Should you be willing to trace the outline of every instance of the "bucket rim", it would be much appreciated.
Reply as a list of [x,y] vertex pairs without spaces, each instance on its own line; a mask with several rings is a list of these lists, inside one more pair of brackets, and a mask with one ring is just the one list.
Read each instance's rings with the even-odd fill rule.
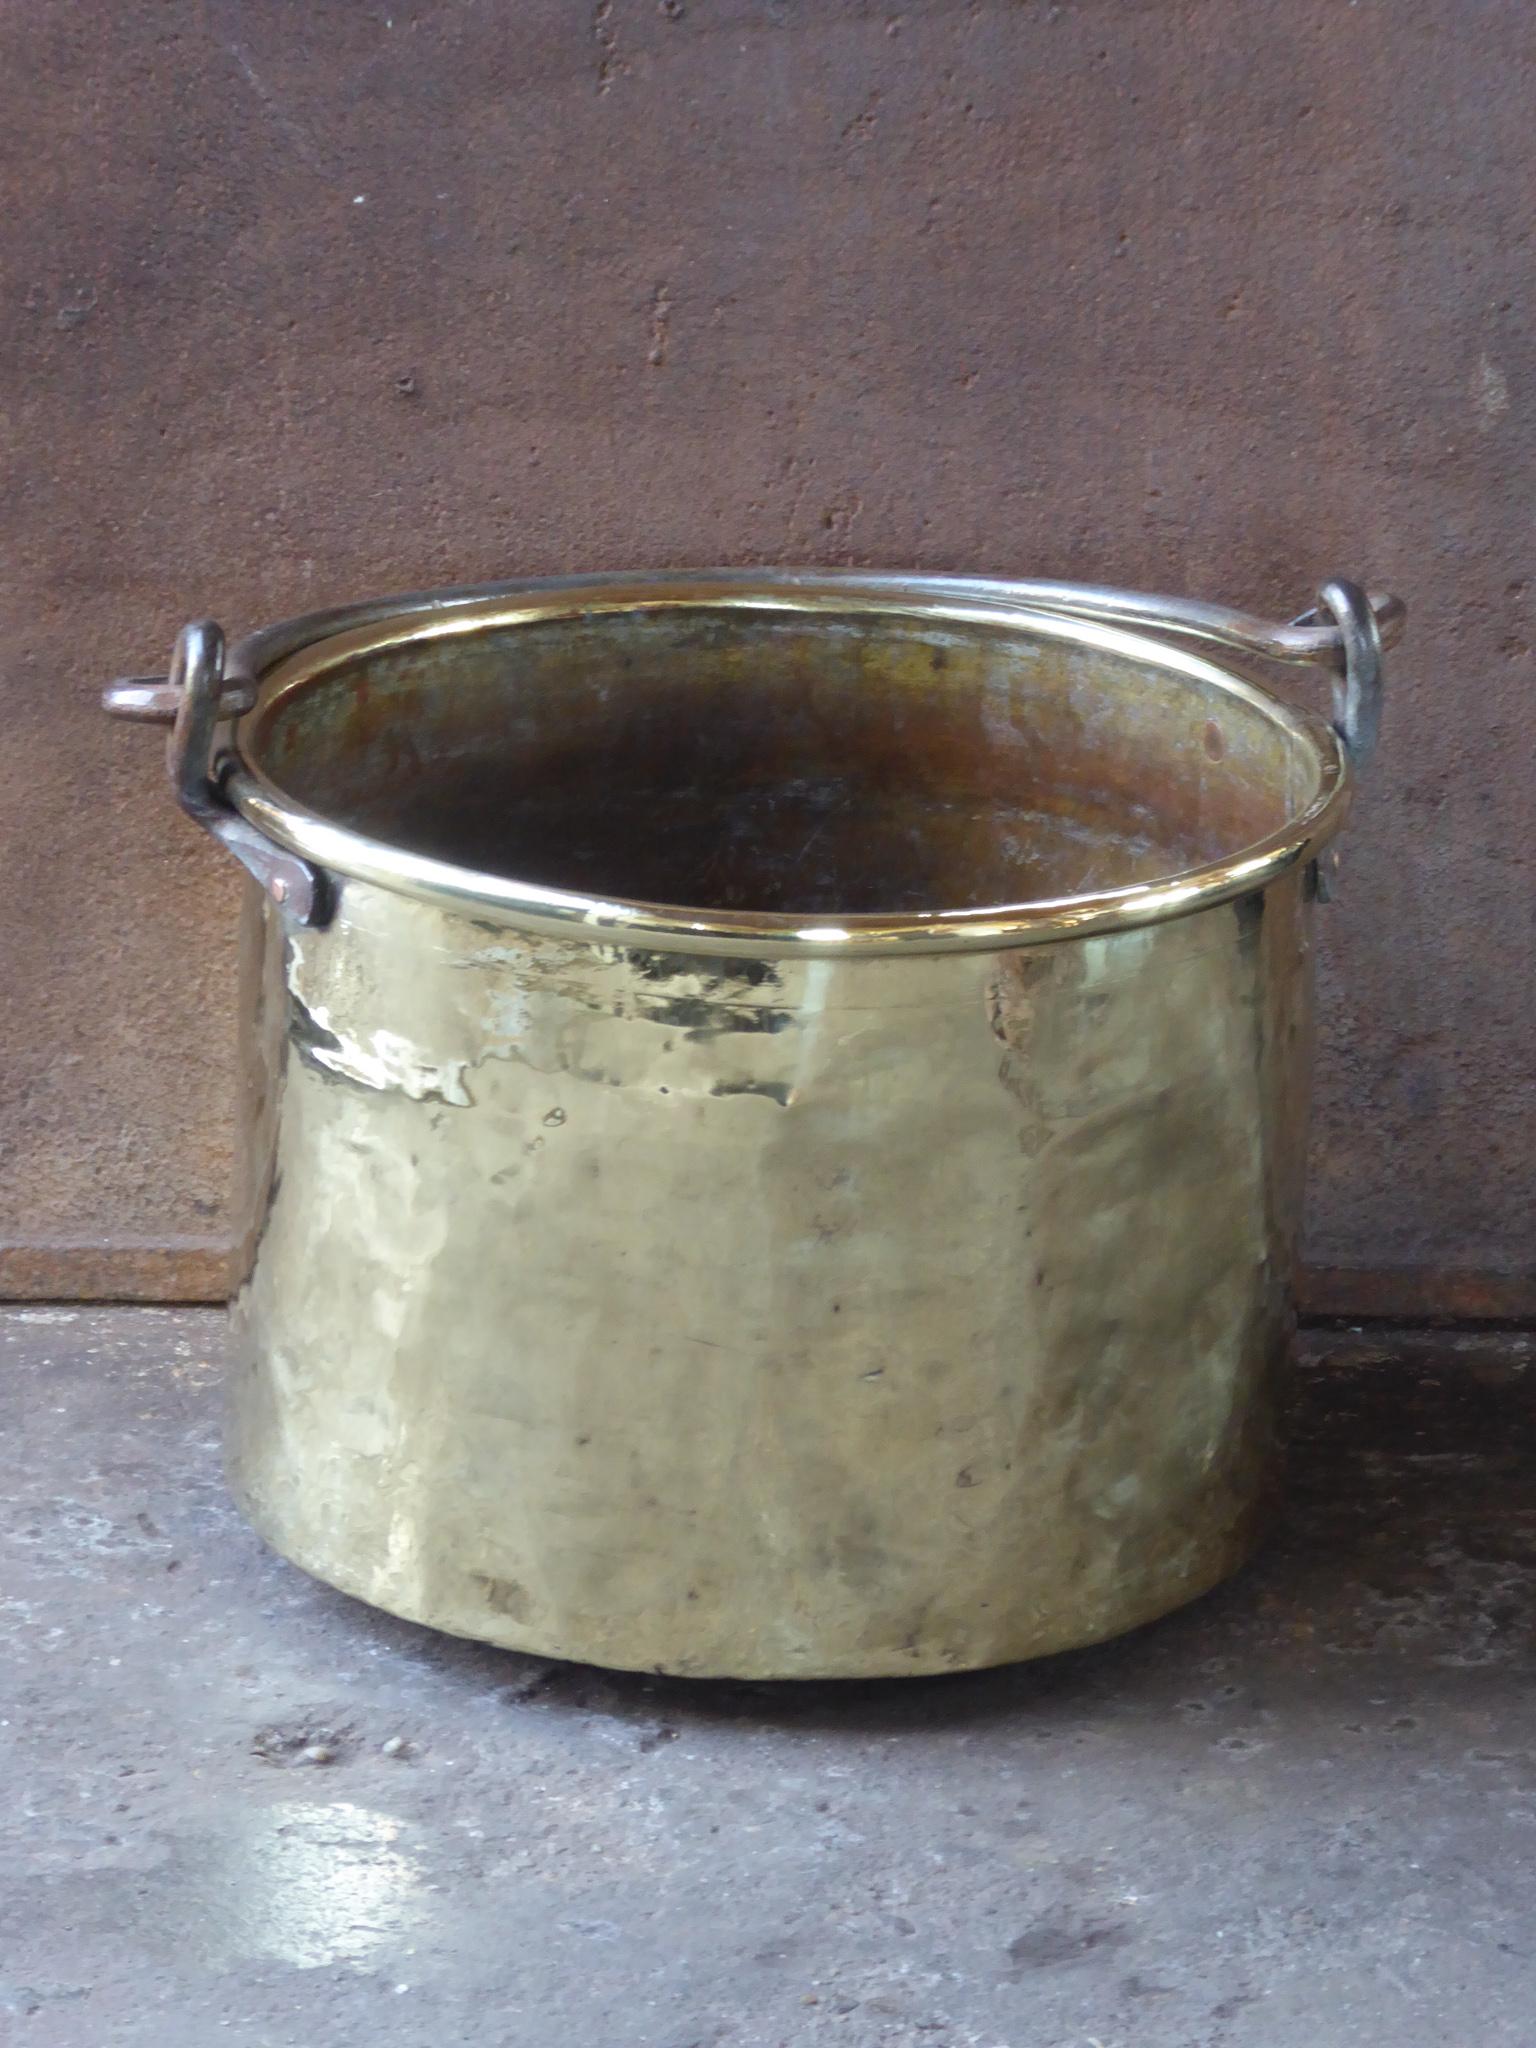
[[[253,707],[221,730],[218,766],[226,795],[248,822],[283,847],[342,879],[368,884],[444,911],[543,937],[636,950],[746,958],[887,957],[918,953],[979,952],[1135,930],[1264,890],[1288,871],[1315,858],[1342,827],[1354,780],[1345,745],[1328,721],[1278,695],[1242,671],[1154,633],[1037,608],[1024,581],[943,574],[836,570],[726,568],[527,579],[380,599],[311,613],[254,632],[231,650],[226,676],[252,686]],[[1219,858],[1156,879],[1076,895],[930,912],[813,917],[688,906],[565,891],[471,869],[363,834],[299,803],[254,758],[264,729],[283,700],[363,656],[406,644],[602,613],[681,609],[882,615],[1000,626],[1134,662],[1236,696],[1309,748],[1318,766],[1316,790],[1279,830]]]

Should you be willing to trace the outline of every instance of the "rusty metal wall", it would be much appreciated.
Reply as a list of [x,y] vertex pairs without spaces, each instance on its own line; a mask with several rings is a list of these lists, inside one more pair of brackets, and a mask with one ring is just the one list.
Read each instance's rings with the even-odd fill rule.
[[1288,611],[1331,569],[1402,588],[1415,611],[1339,905],[1328,911],[1312,1251],[1321,1306],[1510,1313],[1536,1305],[1527,1187],[1536,1147],[1530,854],[1536,782],[1523,714],[1531,686],[1536,12],[1516,0],[604,0],[33,0],[0,13],[0,439],[4,460],[0,681],[0,1288],[15,1294],[197,1295],[218,1290],[227,1223],[236,871],[169,810],[154,737],[109,727],[93,710],[100,679],[160,664],[183,617],[212,611],[231,628],[380,590],[560,569],[762,560],[954,567],[1114,580]]

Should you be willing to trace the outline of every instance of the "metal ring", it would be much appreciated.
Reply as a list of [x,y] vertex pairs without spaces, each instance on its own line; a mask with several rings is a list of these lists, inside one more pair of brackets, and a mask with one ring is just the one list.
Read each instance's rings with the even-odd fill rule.
[[1383,690],[1382,637],[1376,613],[1362,588],[1344,579],[1331,579],[1320,586],[1317,595],[1318,608],[1332,619],[1339,633],[1340,651],[1333,693],[1334,709],[1333,723],[1356,769],[1363,768],[1375,749],[1379,735]]
[[269,840],[231,806],[211,771],[215,736],[223,715],[224,634],[215,622],[203,621],[187,625],[177,639],[167,688],[175,693],[176,717],[166,750],[172,786],[182,810],[218,840],[259,883],[273,901],[298,924],[324,924],[331,905],[325,875],[299,856]]

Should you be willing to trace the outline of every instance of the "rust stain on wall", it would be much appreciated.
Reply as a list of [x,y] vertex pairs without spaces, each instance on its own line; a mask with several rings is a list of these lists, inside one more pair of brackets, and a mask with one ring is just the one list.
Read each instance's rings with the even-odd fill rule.
[[1349,9],[1314,0],[1169,0],[1158,6],[766,0],[523,0],[515,26],[497,0],[293,11],[274,0],[37,0],[0,17],[0,397],[5,519],[0,780],[0,1243],[9,1290],[92,1291],[157,1291],[142,1259],[227,1235],[237,875],[168,805],[155,738],[106,725],[94,708],[103,678],[161,665],[180,621],[211,611],[230,629],[386,589],[580,568],[816,559],[1118,580],[1288,612],[1331,570],[1403,589],[1414,605],[1411,641],[1394,663],[1385,736],[1351,832],[1342,898],[1325,917],[1312,1257],[1330,1272],[1479,1290],[1524,1287],[1536,1111],[1529,864],[1536,796],[1528,733],[1535,316],[1530,235],[1536,26],[1522,0],[1488,0],[1472,33],[1454,0]]

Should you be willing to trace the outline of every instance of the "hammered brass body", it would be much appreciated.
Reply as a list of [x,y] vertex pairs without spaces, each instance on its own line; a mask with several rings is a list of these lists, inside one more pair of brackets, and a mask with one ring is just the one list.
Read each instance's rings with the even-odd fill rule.
[[[1007,942],[866,947],[824,925],[729,950],[729,933],[617,935],[370,879],[360,857],[325,928],[300,929],[254,897],[248,937],[249,1273],[235,1306],[243,1360],[231,1395],[230,1470],[250,1518],[281,1552],[320,1577],[398,1615],[516,1648],[623,1668],[777,1678],[951,1671],[1104,1639],[1206,1591],[1247,1555],[1273,1482],[1303,1162],[1311,1009],[1309,852],[1302,837],[1261,882],[1106,927],[1010,930]],[[1340,765],[1305,722],[1269,723],[1246,701],[1157,696],[1145,665],[1078,652],[1066,677],[1038,661],[989,731],[965,696],[949,757],[935,757],[940,668],[903,652],[890,675],[923,675],[929,747],[837,755],[839,787],[757,841],[743,827],[728,882],[739,904],[776,887],[780,913],[827,917],[841,881],[869,912],[888,861],[913,917],[936,886],[958,900],[969,868],[985,903],[1032,848],[1014,795],[1066,825],[1031,842],[1092,889],[1132,871],[1154,880],[1278,828]],[[656,881],[710,856],[709,804],[638,844],[642,806],[705,787],[706,740],[675,741],[686,650],[633,671],[667,681],[666,718],[629,717],[629,745],[562,783],[545,750],[546,836],[521,844],[550,887],[589,885],[624,846]],[[406,846],[459,829],[417,775],[477,757],[462,702],[431,722],[368,710],[392,679],[376,662],[350,705],[296,698],[288,767],[312,806],[384,835],[391,801]],[[623,829],[571,840],[581,787],[591,811],[612,791]],[[779,726],[775,790],[819,730],[813,717]],[[831,845],[804,854],[818,900],[796,901],[793,857],[824,812]],[[840,815],[848,790],[856,809],[884,792],[869,849]],[[1137,750],[1150,761],[1135,829],[1123,825]],[[1046,710],[1063,702],[1058,756],[1077,765],[1054,785]],[[282,704],[254,728],[277,775]]]
[[510,1646],[609,1665],[773,1677],[939,1671],[1020,1658],[1102,1638],[1160,1614],[1215,1584],[1246,1555],[1270,1477],[1300,1189],[1309,981],[1300,877],[1183,920],[1053,947],[776,969],[525,939],[370,888],[351,888],[332,928],[289,940],[265,917],[265,1001],[250,1006],[253,1060],[275,1195],[238,1313],[246,1360],[233,1391],[234,1483],[258,1529],[316,1575],[395,1613]]

